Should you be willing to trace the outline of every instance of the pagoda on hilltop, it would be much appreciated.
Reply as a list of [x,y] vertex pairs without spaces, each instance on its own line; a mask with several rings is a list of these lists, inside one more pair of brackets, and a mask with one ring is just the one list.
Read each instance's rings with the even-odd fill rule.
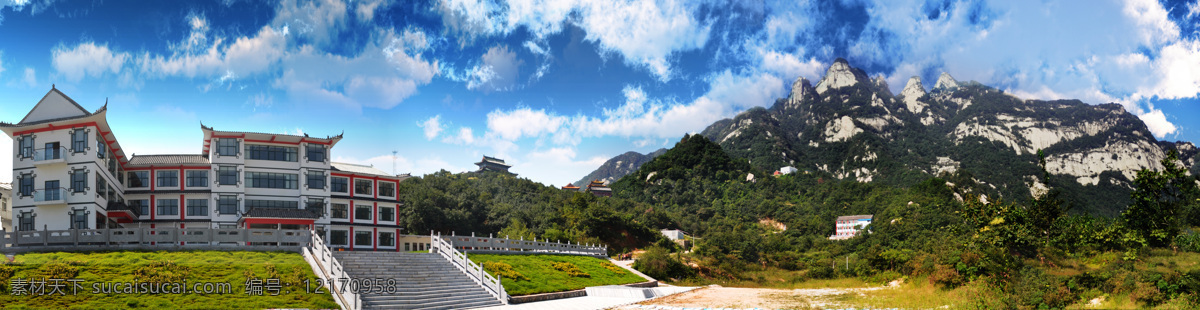
[[567,185],[561,187],[562,190],[575,191],[579,191],[580,189],[581,188],[572,184],[568,183]]
[[509,172],[508,169],[512,166],[507,164],[506,164],[504,160],[492,157],[487,156],[483,156],[482,160],[474,164],[480,168],[475,172],[483,172],[487,171],[498,172],[515,176],[516,174]]
[[612,190],[605,182],[597,180],[592,180],[587,186],[586,191],[591,193],[596,196],[612,197]]

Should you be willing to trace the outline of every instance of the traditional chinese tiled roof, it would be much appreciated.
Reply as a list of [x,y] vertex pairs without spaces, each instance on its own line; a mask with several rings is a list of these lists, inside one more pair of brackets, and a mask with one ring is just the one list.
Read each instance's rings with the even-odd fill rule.
[[331,166],[335,171],[339,171],[362,174],[378,175],[383,176],[392,176],[387,173],[372,166],[355,164],[345,163],[331,162]]
[[242,218],[285,218],[308,219],[316,219],[320,216],[312,211],[299,209],[283,208],[272,208],[256,207],[250,209]]
[[193,164],[206,165],[210,164],[209,160],[203,156],[198,154],[184,154],[162,155],[135,155],[128,162],[129,166],[171,165],[184,165]]
[[872,219],[874,215],[854,215],[850,216],[838,216],[837,221],[859,220],[862,219]]

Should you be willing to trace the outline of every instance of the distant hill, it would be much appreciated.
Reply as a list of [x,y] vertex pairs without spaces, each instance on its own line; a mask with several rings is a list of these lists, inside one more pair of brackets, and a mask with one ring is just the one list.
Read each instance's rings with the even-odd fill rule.
[[664,148],[653,152],[645,154],[631,151],[617,156],[610,159],[588,175],[573,183],[575,186],[584,187],[590,182],[594,180],[598,180],[607,182],[611,184],[622,177],[636,170],[645,163],[666,152],[668,150]]

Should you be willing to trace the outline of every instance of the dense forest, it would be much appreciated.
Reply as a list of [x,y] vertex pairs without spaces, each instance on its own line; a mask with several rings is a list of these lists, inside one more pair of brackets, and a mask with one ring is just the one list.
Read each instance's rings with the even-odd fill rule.
[[[637,267],[661,280],[719,283],[732,280],[756,281],[747,274],[771,270],[795,275],[791,280],[852,277],[884,282],[899,278],[922,279],[947,290],[973,284],[988,288],[976,299],[980,308],[1059,308],[1100,295],[1124,294],[1144,306],[1167,305],[1200,306],[1200,269],[1193,263],[1178,265],[1174,260],[1198,257],[1186,253],[1200,252],[1200,196],[1195,177],[1175,164],[1174,154],[1162,163],[1166,169],[1140,171],[1128,207],[1118,216],[1109,218],[1069,213],[1065,189],[1054,187],[1045,195],[1021,202],[981,197],[982,186],[964,173],[929,178],[907,187],[832,178],[827,174],[803,172],[775,177],[753,167],[748,160],[729,156],[719,145],[700,135],[689,135],[663,154],[613,184],[614,198],[564,191],[508,175],[440,172],[402,183],[405,223],[415,231],[451,231],[609,244],[611,255],[644,248]],[[829,241],[837,215],[874,214],[867,233],[849,240]],[[684,249],[662,238],[657,229],[681,229],[696,237],[694,247]]]

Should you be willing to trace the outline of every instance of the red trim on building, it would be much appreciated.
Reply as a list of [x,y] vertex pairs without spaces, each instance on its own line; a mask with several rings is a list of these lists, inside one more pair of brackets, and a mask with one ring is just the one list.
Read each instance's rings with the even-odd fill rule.
[[378,228],[373,228],[373,239],[375,239],[373,243],[373,250],[377,251],[379,242],[378,239]]
[[[400,224],[399,213],[400,204],[396,204],[395,207],[394,212],[394,216],[395,222],[397,226]],[[399,234],[398,229],[397,231],[397,237]]]
[[355,219],[355,215],[354,213],[356,208],[354,202],[354,200],[350,200],[348,210],[349,208],[349,219],[351,224],[353,224]]
[[400,250],[398,239],[398,238],[400,234],[400,229],[396,229],[396,231],[393,240],[393,245],[395,249],[396,252],[399,252]]
[[[151,220],[155,220],[156,214],[156,202],[155,195],[151,194],[153,195],[150,195],[150,206],[149,210]],[[152,227],[153,229],[153,225],[152,223]]]
[[378,202],[373,202],[373,225],[378,225],[378,216],[379,218]]
[[178,178],[180,190],[186,190],[185,185],[185,181],[186,177],[185,176],[185,172],[184,168],[181,167],[179,170],[179,180]]
[[349,249],[352,250],[354,249],[354,228],[352,225],[349,229],[348,237],[349,241]]
[[185,206],[186,208],[186,202],[185,198],[183,194],[181,194],[180,197],[179,205],[180,211],[179,216],[180,214],[180,221],[185,220],[186,211]]

